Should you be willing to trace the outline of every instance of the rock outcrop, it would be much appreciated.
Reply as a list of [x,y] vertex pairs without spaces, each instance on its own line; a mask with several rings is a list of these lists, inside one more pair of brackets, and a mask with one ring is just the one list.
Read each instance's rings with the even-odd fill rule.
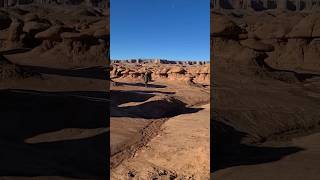
[[143,63],[144,64],[136,63],[130,63],[121,61],[119,62],[113,62],[112,64],[111,77],[120,78],[129,78],[133,79],[142,80],[146,71],[152,71],[152,78],[161,80],[170,81],[176,81],[189,82],[207,85],[209,85],[210,79],[210,68],[208,64],[202,65],[189,65],[169,64],[165,64]]
[[[280,12],[270,10],[268,13],[264,12],[252,12],[248,11],[242,12],[237,12],[242,16],[235,17],[232,12],[219,13],[216,15],[213,11],[213,21],[217,21],[212,27],[213,30],[211,34],[212,39],[212,43],[216,63],[216,66],[221,66],[227,69],[236,71],[249,72],[248,68],[257,71],[266,70],[275,74],[282,72],[281,74],[293,74],[293,77],[297,75],[295,72],[307,71],[320,72],[320,54],[318,53],[319,45],[319,31],[320,23],[319,19],[320,13],[304,13],[288,12],[284,11]],[[230,32],[228,33],[220,33],[222,32]],[[218,24],[219,22],[223,25]],[[232,29],[232,31],[227,29]]]
[[[49,61],[56,61],[54,63],[63,63],[67,66],[91,65],[106,66],[105,58],[107,55],[106,47],[109,40],[109,25],[106,21],[108,17],[107,13],[98,9],[87,6],[81,6],[77,7],[71,6],[50,6],[40,7],[36,5],[24,6],[4,9],[0,11],[0,51],[4,50],[24,48],[30,49],[34,57],[40,57]],[[73,17],[77,17],[75,20]]]
[[243,1],[237,0],[211,0],[211,7],[217,9],[233,9],[240,10],[238,9],[254,10],[258,11],[271,9],[286,10],[296,11],[307,10],[316,10],[320,9],[320,5],[318,1],[316,1],[316,3],[312,0],[241,0]]

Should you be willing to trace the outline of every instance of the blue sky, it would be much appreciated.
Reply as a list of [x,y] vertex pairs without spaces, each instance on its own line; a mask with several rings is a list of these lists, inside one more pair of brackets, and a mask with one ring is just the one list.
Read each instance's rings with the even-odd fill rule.
[[149,58],[160,58],[174,60],[209,60],[210,54],[210,0],[110,0],[110,47],[111,59]]

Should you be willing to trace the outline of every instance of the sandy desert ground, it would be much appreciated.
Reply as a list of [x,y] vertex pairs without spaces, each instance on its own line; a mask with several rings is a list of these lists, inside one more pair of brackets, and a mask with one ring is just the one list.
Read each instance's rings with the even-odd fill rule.
[[318,144],[319,136],[320,114],[318,110],[320,106],[320,101],[319,35],[319,13],[306,11],[296,12],[284,10],[276,10],[254,11],[249,9],[245,10],[224,10],[211,10],[211,16],[212,58],[213,62],[212,94],[215,107],[212,107],[212,127],[211,142],[213,151],[211,167],[212,171],[211,178],[234,179],[317,179],[320,174],[318,167],[320,163],[319,155],[320,151]]
[[106,45],[109,41],[106,27],[108,15],[98,9],[84,6],[30,5],[0,9],[0,62],[1,130],[0,141],[1,147],[0,160],[0,179],[105,179],[108,175],[108,121],[109,97],[107,80],[108,72],[106,65]]
[[[155,62],[138,63],[122,62],[112,64],[111,78],[117,84],[111,87],[111,162],[112,167],[111,172],[111,179],[152,179],[156,178],[169,179],[209,179],[209,119],[210,115],[209,111],[210,89],[209,85],[210,73],[209,65],[190,65],[166,64]],[[153,81],[148,88],[144,87],[142,76],[146,70],[148,67],[153,73]]]

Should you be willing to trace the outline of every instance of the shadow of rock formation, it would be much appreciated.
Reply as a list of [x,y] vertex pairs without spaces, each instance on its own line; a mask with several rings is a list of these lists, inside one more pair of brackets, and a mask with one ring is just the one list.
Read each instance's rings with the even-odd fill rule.
[[211,160],[212,158],[211,167],[211,171],[214,172],[218,170],[235,166],[247,165],[251,165],[270,162],[279,160],[285,156],[304,150],[298,147],[260,147],[255,145],[245,144],[241,142],[242,138],[246,136],[247,134],[237,130],[235,128],[215,119],[216,115],[211,122]]
[[[117,82],[117,85],[122,86],[120,85],[134,86],[141,87],[145,87],[145,84],[141,83],[131,83]],[[148,87],[151,88],[164,88],[168,86],[163,85],[149,84],[148,83]]]
[[[159,99],[147,101],[155,96],[155,91],[111,91],[111,95],[112,103],[111,101],[112,108],[111,113],[111,117],[129,117],[136,118],[153,119],[168,118],[182,114],[193,113],[197,112],[203,108],[195,108],[187,107],[187,104],[181,101],[170,95],[175,93],[173,92],[160,92],[166,95]],[[143,104],[133,106],[119,107],[120,104],[124,104],[130,102],[139,102]]]
[[16,90],[0,90],[0,96],[1,100],[0,105],[0,116],[2,122],[0,128],[0,141],[1,147],[0,154],[0,176],[60,176],[95,179],[105,179],[109,176],[108,173],[109,133],[102,133],[89,137],[81,137],[75,140],[66,139],[53,142],[30,143],[26,142],[26,139],[39,135],[58,131],[70,128],[92,129],[99,128],[105,128],[109,127],[108,117],[109,109],[108,94],[104,92],[47,92]]

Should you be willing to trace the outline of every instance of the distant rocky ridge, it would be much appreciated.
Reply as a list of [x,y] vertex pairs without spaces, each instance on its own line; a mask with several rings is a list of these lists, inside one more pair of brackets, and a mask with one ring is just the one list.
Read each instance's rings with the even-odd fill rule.
[[298,11],[303,10],[311,10],[320,9],[320,1],[318,0],[211,0],[211,6],[216,9],[245,9],[262,10],[273,9],[292,10]]
[[123,61],[117,62],[113,61],[111,64],[111,69],[110,74],[111,78],[123,78],[135,80],[142,80],[146,71],[152,72],[152,79],[157,79],[167,81],[176,81],[185,82],[191,86],[200,84],[205,85],[210,85],[210,66],[207,64],[179,64],[161,63],[148,62],[146,61],[142,63],[134,63]]
[[53,5],[51,4],[62,5],[77,5],[82,4],[94,7],[105,8],[106,8],[107,4],[107,1],[101,0],[0,0],[0,8],[3,7],[5,8],[10,7],[22,5],[32,4]]
[[211,62],[209,61],[198,61],[200,60],[194,61],[178,61],[162,59],[138,59],[120,60],[114,60],[116,59],[110,61],[113,63],[118,63],[122,62],[129,63],[150,63],[167,64],[172,64],[189,65],[203,65],[208,64]]

